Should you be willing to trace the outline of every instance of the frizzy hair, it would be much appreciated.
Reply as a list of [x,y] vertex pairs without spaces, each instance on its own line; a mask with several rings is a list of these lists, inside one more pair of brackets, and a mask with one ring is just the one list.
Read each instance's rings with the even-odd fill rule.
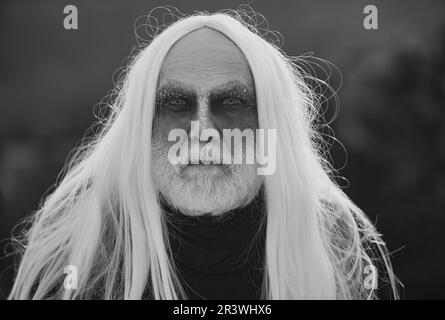
[[[171,255],[165,220],[151,177],[151,135],[155,104],[155,92],[162,62],[171,47],[186,34],[205,26],[223,33],[239,47],[249,63],[255,84],[259,125],[263,129],[276,129],[276,172],[265,177],[264,190],[266,206],[266,239],[262,299],[362,299],[375,298],[375,289],[364,286],[365,266],[375,266],[375,260],[368,249],[370,243],[377,248],[395,298],[397,298],[396,281],[384,242],[367,217],[344,193],[334,179],[317,126],[319,111],[318,97],[308,84],[298,59],[285,55],[279,48],[279,36],[265,28],[263,17],[243,7],[236,11],[226,10],[213,14],[201,11],[187,17],[170,8],[163,8],[162,22],[155,18],[154,11],[145,17],[141,28],[148,34],[148,39],[138,35],[138,46],[112,93],[109,112],[93,139],[86,141],[71,158],[53,192],[46,196],[31,221],[31,228],[25,233],[21,260],[9,299],[142,299],[148,291],[152,299],[182,299],[186,297]],[[64,267],[74,264],[78,271],[78,290],[64,290]]]

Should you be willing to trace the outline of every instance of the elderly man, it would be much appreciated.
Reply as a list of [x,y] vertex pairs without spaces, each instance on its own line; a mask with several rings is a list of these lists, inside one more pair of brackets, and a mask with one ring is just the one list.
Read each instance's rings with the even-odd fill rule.
[[[314,96],[292,59],[286,56],[234,13],[200,14],[180,19],[158,35],[133,58],[113,105],[112,113],[96,138],[77,153],[54,192],[45,199],[25,240],[27,244],[10,297],[14,299],[41,298],[84,299],[94,298],[111,299],[355,299],[376,298],[378,269],[382,269],[395,297],[394,278],[383,242],[365,215],[334,183],[328,163],[322,157],[320,140],[313,123],[317,112]],[[236,141],[227,132],[242,136]],[[76,275],[64,273],[67,267]]]

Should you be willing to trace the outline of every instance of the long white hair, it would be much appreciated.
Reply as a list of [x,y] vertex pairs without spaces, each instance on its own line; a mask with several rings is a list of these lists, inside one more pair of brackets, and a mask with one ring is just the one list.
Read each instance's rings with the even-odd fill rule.
[[[287,56],[275,45],[265,40],[257,30],[239,16],[235,10],[215,14],[199,13],[177,20],[157,35],[134,56],[112,102],[110,114],[95,137],[77,150],[53,192],[46,197],[32,219],[32,227],[28,230],[24,239],[24,249],[10,299],[141,299],[148,290],[152,299],[181,299],[186,297],[173,261],[168,240],[166,220],[160,208],[159,198],[153,185],[151,169],[152,128],[155,106],[155,94],[161,65],[170,48],[185,35],[204,26],[212,28],[224,34],[236,44],[246,57],[253,75],[256,93],[259,127],[265,129],[276,129],[276,172],[265,177],[264,188],[267,224],[262,297],[266,299],[361,299],[375,297],[374,289],[364,286],[365,266],[375,266],[375,261],[366,246],[371,243],[377,247],[395,297],[397,297],[394,277],[385,247],[374,227],[362,211],[351,201],[334,181],[331,167],[325,158],[315,124],[318,112],[315,94],[307,84],[295,59]],[[63,285],[64,269],[69,264],[78,269],[78,289],[66,290]]]

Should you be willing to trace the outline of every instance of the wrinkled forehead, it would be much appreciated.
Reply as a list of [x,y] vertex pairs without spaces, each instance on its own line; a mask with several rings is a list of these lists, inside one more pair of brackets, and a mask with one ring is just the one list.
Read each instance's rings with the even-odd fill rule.
[[218,31],[207,27],[203,27],[192,32],[186,35],[173,45],[163,62],[161,69],[158,86],[161,86],[169,82],[181,83],[196,91],[204,92],[228,82],[233,81],[241,82],[253,88],[253,79],[249,65],[244,55],[237,45],[226,36]]

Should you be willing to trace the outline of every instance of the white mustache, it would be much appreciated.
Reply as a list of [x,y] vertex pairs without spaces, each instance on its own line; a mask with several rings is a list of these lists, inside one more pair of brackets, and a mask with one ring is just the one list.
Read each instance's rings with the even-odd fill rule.
[[[205,143],[196,138],[190,138],[181,146],[188,150],[185,152],[179,152],[179,162],[178,166],[181,168],[185,167],[191,164],[200,164],[207,165],[209,164],[234,165],[233,160],[239,158],[243,160],[244,156],[251,155],[252,159],[254,159],[254,148],[251,144],[247,143],[239,145],[228,146],[224,141],[221,144],[220,141],[214,143],[210,142]],[[184,145],[187,141],[187,145],[185,148]],[[233,153],[231,149],[233,146]]]
[[[216,175],[213,173],[199,170],[194,172],[189,176],[184,176],[185,172],[181,171],[180,165],[173,165],[169,160],[167,155],[170,148],[171,143],[158,134],[154,134],[152,142],[152,167],[155,185],[156,188],[172,206],[187,214],[196,215],[207,213],[214,215],[222,214],[227,211],[247,204],[257,193],[262,183],[262,177],[256,174],[256,167],[251,165],[223,165],[219,166],[224,170],[224,174]],[[216,153],[209,151],[208,154],[210,159],[217,160]],[[225,152],[230,152],[228,148],[222,148],[218,145],[221,149],[220,156]],[[213,150],[216,145],[206,144],[209,150]],[[205,149],[205,144],[201,144],[199,150]],[[189,156],[186,160],[190,160],[191,156]]]

